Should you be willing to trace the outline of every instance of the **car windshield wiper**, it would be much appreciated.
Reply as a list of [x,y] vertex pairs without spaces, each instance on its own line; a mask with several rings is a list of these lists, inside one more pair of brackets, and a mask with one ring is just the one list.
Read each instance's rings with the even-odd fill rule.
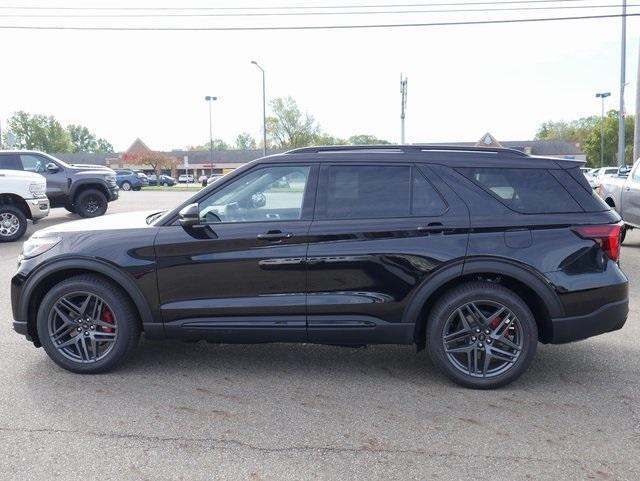
[[147,216],[146,221],[147,224],[151,224],[153,222],[162,215],[165,211],[161,211]]

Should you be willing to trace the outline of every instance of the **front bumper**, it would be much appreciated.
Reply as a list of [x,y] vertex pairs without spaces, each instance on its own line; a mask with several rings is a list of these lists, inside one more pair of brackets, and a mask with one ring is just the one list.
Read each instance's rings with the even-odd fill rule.
[[110,202],[118,199],[119,197],[119,187],[116,186],[112,187],[110,186],[108,190],[109,194],[108,202],[109,201]]
[[50,204],[48,198],[45,197],[41,198],[26,199],[25,201],[30,211],[31,218],[34,222],[49,215],[50,209]]
[[587,314],[577,316],[552,319],[552,334],[551,343],[565,343],[579,340],[620,329],[624,326],[629,312],[628,299],[624,299],[603,305],[594,311]]

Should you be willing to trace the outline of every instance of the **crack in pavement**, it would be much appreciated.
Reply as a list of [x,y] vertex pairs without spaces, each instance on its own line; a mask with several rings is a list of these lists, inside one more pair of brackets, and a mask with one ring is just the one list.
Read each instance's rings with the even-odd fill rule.
[[[563,457],[553,458],[542,458],[531,456],[496,455],[485,453],[480,454],[447,452],[419,449],[399,449],[375,447],[351,447],[312,445],[307,445],[279,447],[268,447],[255,445],[241,440],[210,437],[186,437],[182,436],[168,437],[153,435],[72,430],[49,428],[22,428],[0,427],[0,432],[35,434],[60,434],[92,436],[97,438],[120,439],[128,439],[149,442],[166,443],[164,442],[201,443],[218,444],[217,448],[224,449],[242,448],[265,453],[276,453],[316,451],[321,453],[384,454],[408,454],[433,457],[452,458],[470,458],[488,459],[496,461],[523,461],[545,463],[553,462],[572,463],[579,466],[584,465],[584,459]],[[611,460],[590,459],[589,461],[596,463],[606,468]],[[620,461],[615,463],[621,465]]]

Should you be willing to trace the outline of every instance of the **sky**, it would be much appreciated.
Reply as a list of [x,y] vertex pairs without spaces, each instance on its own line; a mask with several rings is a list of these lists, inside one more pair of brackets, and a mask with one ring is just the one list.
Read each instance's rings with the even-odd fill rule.
[[[355,134],[369,134],[398,143],[400,132],[400,72],[408,77],[406,142],[476,141],[488,130],[499,140],[532,140],[539,125],[546,120],[569,120],[601,113],[596,92],[611,91],[605,107],[618,109],[620,56],[620,18],[605,19],[492,25],[338,30],[243,31],[83,31],[0,29],[0,125],[3,129],[12,113],[19,110],[56,116],[63,124],[84,124],[99,137],[105,137],[121,152],[139,136],[152,150],[169,150],[207,143],[210,132],[206,94],[219,97],[214,104],[214,136],[232,144],[239,132],[248,132],[260,140],[262,125],[262,97],[261,72],[249,62],[256,59],[266,71],[267,98],[293,96],[302,110],[312,114],[326,133],[345,138]],[[606,14],[620,9],[595,7],[615,3],[611,0],[571,0],[563,2],[531,3],[526,6],[579,5],[590,7],[579,10],[453,13],[422,13],[318,16],[122,18],[54,18],[61,13],[118,14],[123,11],[20,10],[0,9],[0,16],[43,14],[44,18],[0,17],[0,25],[131,26],[246,26],[399,23]],[[0,6],[127,7],[242,7],[248,10],[198,10],[194,13],[281,13],[293,10],[258,10],[264,6],[381,5],[453,3],[449,0],[346,0],[342,2],[294,0],[205,2],[171,0],[93,1],[61,0],[41,2],[0,0]],[[627,18],[627,68],[626,111],[634,114],[640,17]],[[407,10],[444,8],[432,7],[396,7]],[[640,14],[640,6],[629,10]]]

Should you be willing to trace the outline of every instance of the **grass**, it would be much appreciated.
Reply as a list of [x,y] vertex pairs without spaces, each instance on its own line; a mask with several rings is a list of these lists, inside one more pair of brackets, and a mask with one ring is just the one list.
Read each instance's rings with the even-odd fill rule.
[[189,192],[197,192],[203,188],[199,185],[185,185],[177,184],[173,186],[148,186],[142,187],[142,191],[168,191]]

